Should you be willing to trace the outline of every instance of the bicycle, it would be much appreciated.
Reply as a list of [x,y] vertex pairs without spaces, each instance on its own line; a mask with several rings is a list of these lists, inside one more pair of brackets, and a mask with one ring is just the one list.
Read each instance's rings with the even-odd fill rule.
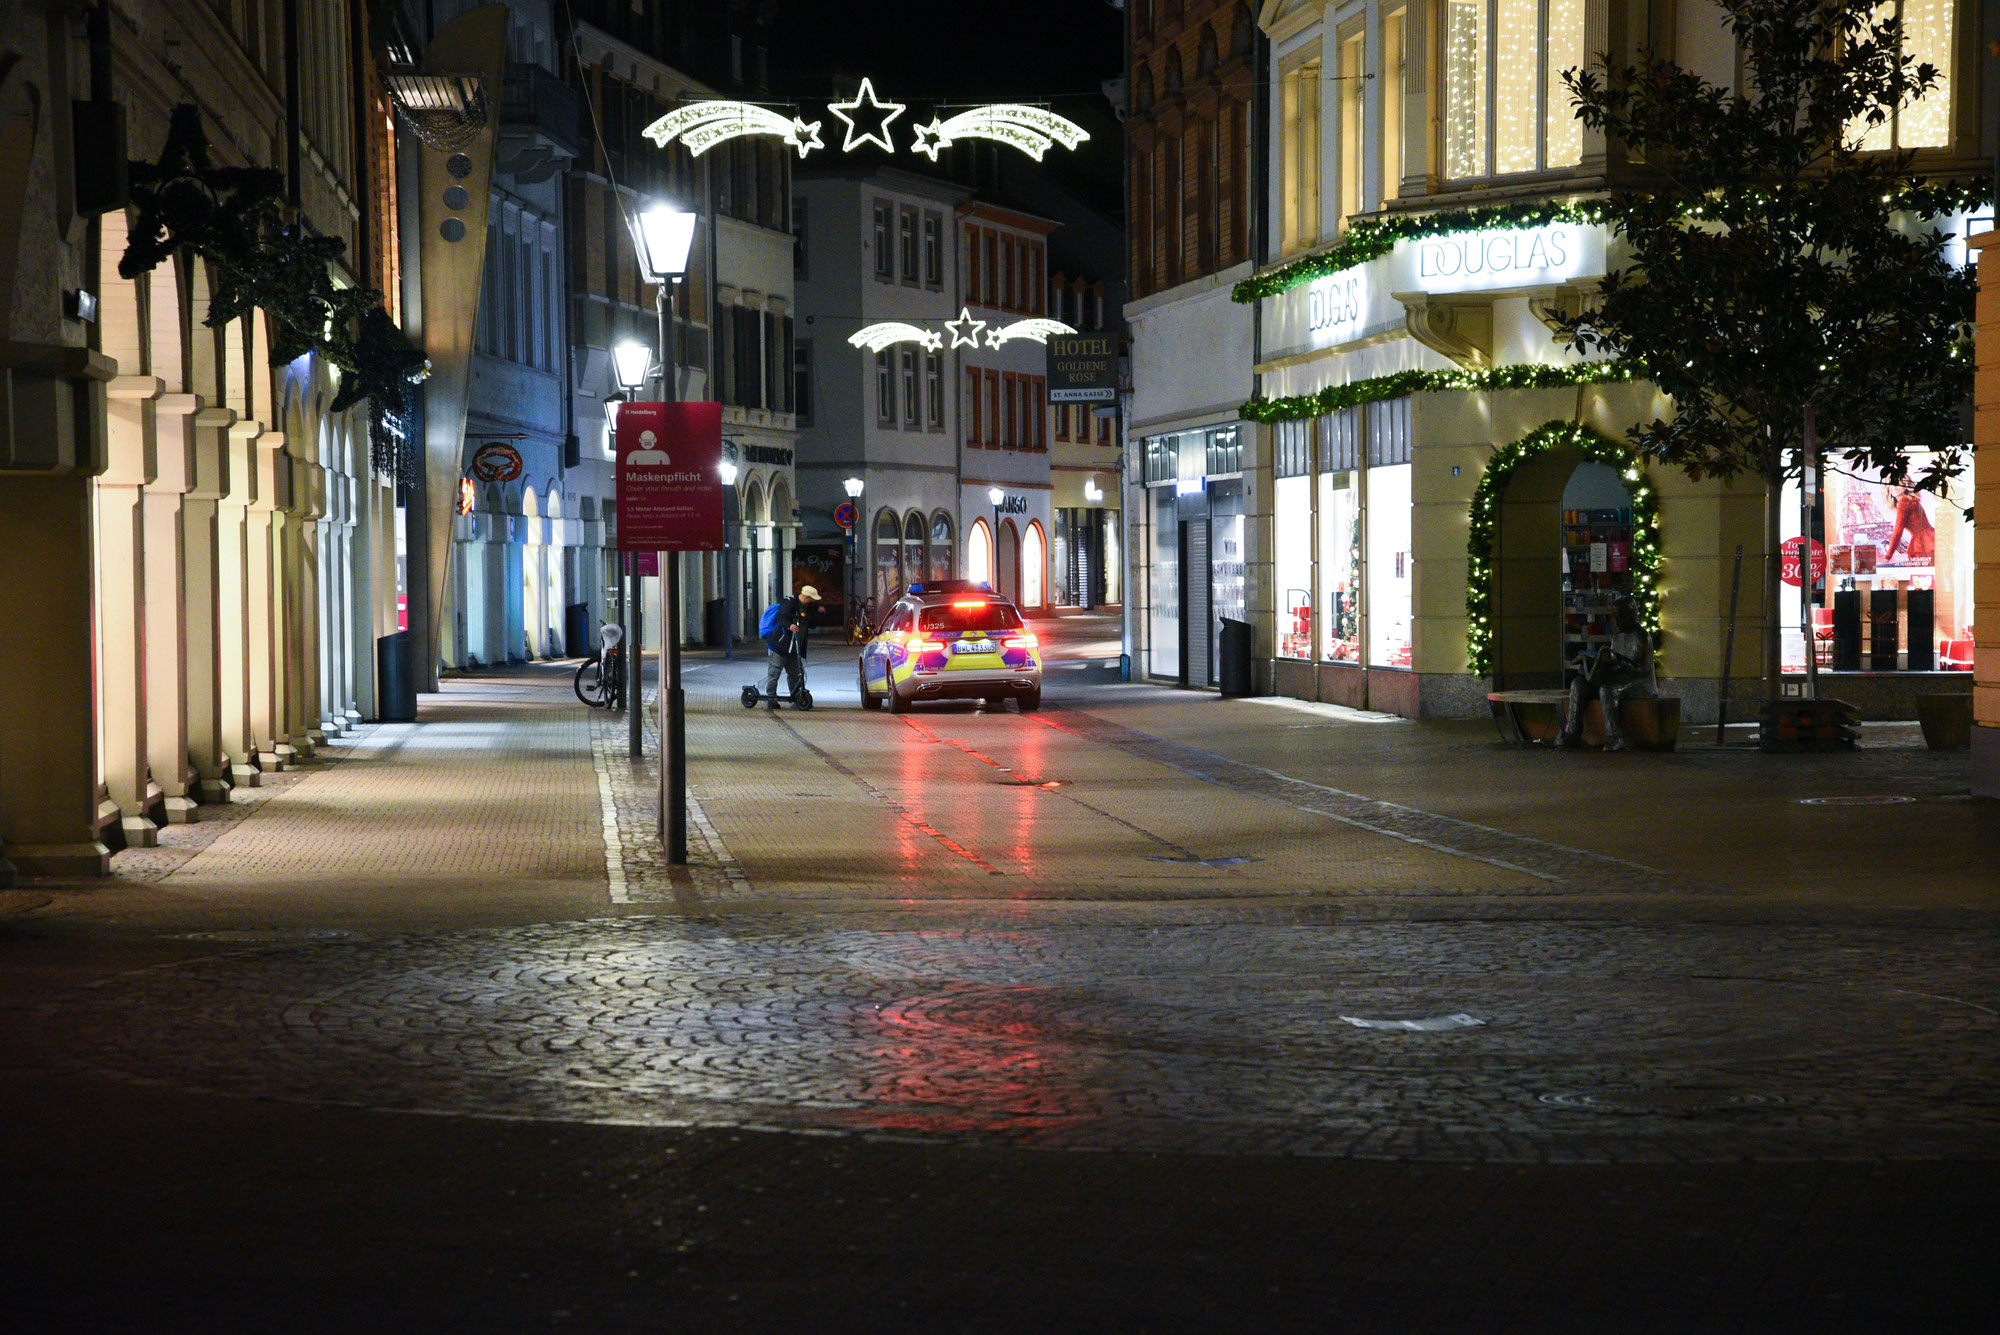
[[593,708],[619,709],[623,704],[622,628],[606,622],[600,629],[600,648],[597,654],[585,660],[578,668],[573,683],[576,694],[580,701]]
[[851,644],[864,644],[873,638],[873,628],[875,608],[875,599],[871,596],[862,600],[850,610],[845,627],[847,642]]

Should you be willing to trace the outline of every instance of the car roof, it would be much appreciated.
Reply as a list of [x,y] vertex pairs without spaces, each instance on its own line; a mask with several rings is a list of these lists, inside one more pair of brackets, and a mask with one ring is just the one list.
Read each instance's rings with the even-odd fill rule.
[[965,601],[978,600],[992,604],[1011,607],[1015,606],[1011,599],[999,594],[983,590],[960,589],[935,591],[927,590],[920,594],[906,594],[901,601],[913,607],[929,607]]

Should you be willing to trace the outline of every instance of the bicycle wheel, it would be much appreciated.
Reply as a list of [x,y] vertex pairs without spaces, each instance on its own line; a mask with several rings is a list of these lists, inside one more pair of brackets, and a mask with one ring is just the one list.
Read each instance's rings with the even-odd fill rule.
[[601,660],[593,658],[584,662],[577,670],[573,683],[576,694],[580,701],[593,708],[607,707],[615,690],[614,685],[604,679]]

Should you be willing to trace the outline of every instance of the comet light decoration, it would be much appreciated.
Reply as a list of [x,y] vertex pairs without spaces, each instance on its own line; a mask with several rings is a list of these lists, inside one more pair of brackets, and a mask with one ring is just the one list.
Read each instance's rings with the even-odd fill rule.
[[1035,342],[1045,344],[1049,335],[1077,333],[1075,329],[1059,321],[1043,318],[1030,318],[999,327],[989,328],[986,334],[987,346],[996,348],[1007,341],[1018,338],[1031,339]]
[[821,121],[806,122],[796,117],[789,119],[764,107],[738,101],[716,100],[691,103],[668,114],[645,128],[643,134],[663,148],[678,137],[691,154],[697,157],[716,145],[738,136],[764,134],[777,136],[804,157],[814,149],[824,146],[819,134]]
[[941,349],[943,336],[908,323],[891,321],[873,324],[862,328],[848,338],[848,342],[853,346],[877,353],[894,344],[905,342],[916,343],[931,351]]
[[917,126],[912,149],[936,162],[941,151],[960,138],[986,138],[1014,146],[1038,161],[1055,142],[1071,150],[1090,137],[1080,126],[1043,108],[1017,104],[993,104],[962,112],[947,120],[933,119],[928,125]]

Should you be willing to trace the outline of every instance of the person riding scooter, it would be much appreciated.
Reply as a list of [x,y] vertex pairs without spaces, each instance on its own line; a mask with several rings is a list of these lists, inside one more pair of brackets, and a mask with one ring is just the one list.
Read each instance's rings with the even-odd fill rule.
[[809,641],[810,619],[807,609],[822,600],[815,586],[805,585],[796,595],[785,599],[775,606],[777,617],[771,618],[769,609],[760,624],[767,649],[767,678],[764,692],[766,709],[773,711],[778,709],[776,691],[780,670],[786,674],[790,696],[796,700],[804,688],[805,675],[804,664]]

